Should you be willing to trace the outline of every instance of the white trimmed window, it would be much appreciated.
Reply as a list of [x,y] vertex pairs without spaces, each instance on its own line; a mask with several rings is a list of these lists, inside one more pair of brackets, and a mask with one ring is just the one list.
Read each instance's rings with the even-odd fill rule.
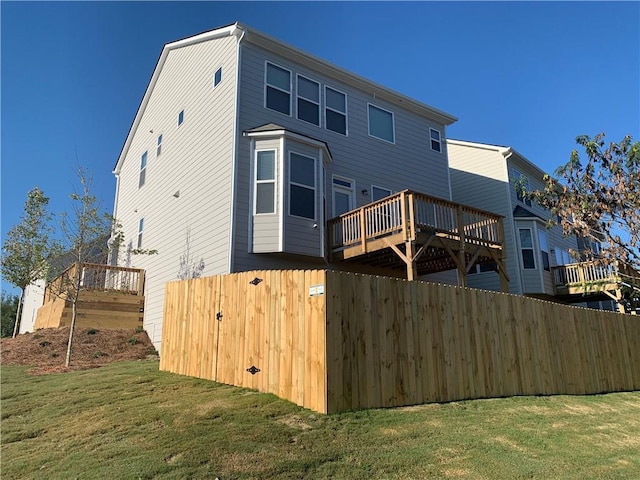
[[336,217],[354,209],[355,207],[355,182],[354,180],[342,177],[333,176],[332,181],[332,190],[333,196],[332,200],[333,210],[333,216]]
[[177,125],[179,126],[183,124],[184,120],[184,110],[183,110],[179,112],[177,120]]
[[536,269],[535,258],[533,246],[533,237],[531,229],[519,229],[520,244],[522,260],[524,269]]
[[347,103],[347,99],[345,94],[325,85],[325,128],[332,131],[345,135],[347,135],[347,111],[346,107]]
[[395,143],[394,128],[394,116],[392,112],[386,110],[371,104],[368,104],[368,117],[369,135],[374,137],[391,143]]
[[274,64],[267,62],[265,75],[266,79],[265,84],[265,107],[275,111],[277,111],[286,115],[290,115],[291,107],[291,72]]
[[142,248],[143,235],[144,225],[144,218],[140,218],[139,223],[139,227],[137,239],[137,247],[138,249]]
[[276,150],[264,150],[256,152],[255,167],[255,189],[254,193],[255,199],[254,214],[271,214],[275,213],[276,189],[275,175],[276,167]]
[[320,84],[312,80],[298,74],[297,79],[297,119],[320,126]]
[[439,131],[435,129],[431,128],[430,129],[430,139],[431,149],[438,152],[442,152],[441,137],[441,135]]
[[222,67],[219,67],[214,74],[213,80],[213,84],[214,88],[219,84],[221,83],[222,77]]
[[157,157],[161,155],[162,148],[163,136],[161,133],[157,138],[157,146],[156,153]]
[[291,151],[289,159],[289,215],[315,220],[316,214],[316,199],[315,158],[309,157],[292,152]]
[[139,188],[141,188],[145,183],[146,177],[146,173],[147,161],[148,153],[146,150],[142,155],[141,159],[141,163],[139,177]]
[[372,201],[376,201],[386,197],[392,194],[392,190],[382,187],[380,187],[373,185],[371,190],[372,194],[371,199]]

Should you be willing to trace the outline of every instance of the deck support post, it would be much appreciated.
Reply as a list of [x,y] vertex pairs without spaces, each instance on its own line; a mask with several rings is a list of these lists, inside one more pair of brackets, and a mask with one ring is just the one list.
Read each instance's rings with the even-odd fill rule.
[[407,280],[412,281],[416,279],[417,273],[417,263],[415,253],[415,246],[412,240],[405,242],[406,250],[407,275]]

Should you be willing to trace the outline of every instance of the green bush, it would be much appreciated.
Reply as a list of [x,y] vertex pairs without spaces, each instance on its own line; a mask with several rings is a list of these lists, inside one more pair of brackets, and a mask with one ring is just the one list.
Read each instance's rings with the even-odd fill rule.
[[139,341],[137,337],[132,337],[127,341],[132,345],[135,345],[140,342]]
[[89,335],[96,335],[94,334],[98,333],[98,330],[97,329],[92,328],[87,331],[88,336]]
[[47,341],[43,341],[38,344],[42,347],[45,347],[51,344],[51,342]]

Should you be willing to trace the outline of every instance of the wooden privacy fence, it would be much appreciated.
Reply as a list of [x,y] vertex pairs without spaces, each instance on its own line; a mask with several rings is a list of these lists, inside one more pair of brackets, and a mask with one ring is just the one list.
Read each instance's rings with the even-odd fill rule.
[[582,394],[640,389],[640,322],[633,316],[561,305],[519,296],[443,285],[340,272],[319,270],[315,271],[256,271],[169,283],[166,290],[160,369],[269,392],[308,408],[325,413],[362,408],[385,407],[502,396],[547,394]]

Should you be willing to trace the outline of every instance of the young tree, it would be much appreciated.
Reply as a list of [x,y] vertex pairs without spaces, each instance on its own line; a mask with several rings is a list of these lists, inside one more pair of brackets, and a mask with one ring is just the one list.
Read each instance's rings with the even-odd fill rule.
[[[102,250],[106,253],[108,248],[107,240],[116,226],[111,216],[101,210],[100,204],[96,196],[92,194],[92,177],[86,169],[79,166],[76,172],[78,179],[79,189],[70,195],[71,203],[70,211],[61,214],[60,222],[62,246],[66,256],[74,266],[66,271],[59,281],[50,286],[56,289],[54,293],[71,303],[72,311],[70,330],[65,362],[66,367],[70,365],[73,337],[77,316],[77,303],[82,289],[83,271],[83,264],[94,260],[99,254],[98,250]],[[59,272],[53,272],[53,277]]]
[[640,268],[640,142],[633,142],[632,137],[627,134],[620,143],[604,143],[605,134],[601,133],[592,138],[584,135],[576,138],[576,143],[584,148],[584,158],[574,149],[568,162],[556,171],[557,178],[546,175],[544,189],[522,193],[527,197],[536,201],[553,215],[551,223],[559,221],[565,234],[592,239],[603,245],[600,252],[583,252],[600,263],[611,264],[619,260],[635,268]]
[[191,230],[188,226],[185,233],[185,244],[183,254],[180,258],[179,263],[179,268],[177,278],[181,280],[199,278],[201,275],[205,267],[205,263],[202,257],[198,262],[192,258],[191,251]]
[[2,275],[7,281],[20,289],[20,294],[14,327],[13,336],[15,337],[19,331],[21,310],[25,290],[27,286],[39,279],[45,278],[50,258],[55,250],[51,238],[53,230],[50,223],[51,216],[47,209],[49,200],[37,186],[28,193],[24,208],[24,213],[19,223],[10,229],[2,247],[2,254],[1,269]]
[[19,304],[19,296],[2,291],[1,296],[1,303],[0,312],[1,316],[0,323],[0,336],[4,338],[12,336],[16,319],[16,314]]

